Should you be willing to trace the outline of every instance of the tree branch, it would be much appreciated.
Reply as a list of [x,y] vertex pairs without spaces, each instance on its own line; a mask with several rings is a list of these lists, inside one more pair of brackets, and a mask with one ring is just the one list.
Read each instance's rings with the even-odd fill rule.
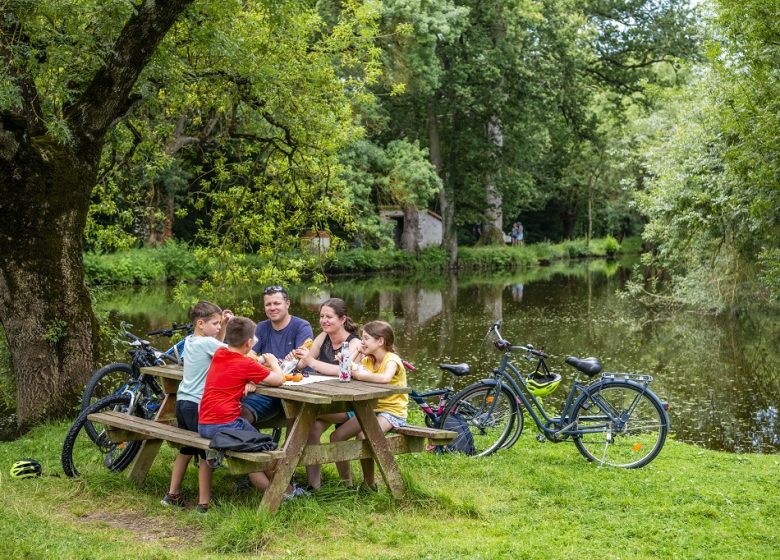
[[0,50],[7,70],[20,91],[22,104],[19,110],[26,120],[29,133],[33,135],[41,134],[46,131],[42,116],[42,109],[40,104],[39,95],[31,73],[18,70],[24,66],[26,61],[15,59],[13,51],[21,46],[23,54],[22,58],[28,57],[31,49],[31,43],[29,38],[23,31],[19,21],[12,12],[0,13]]
[[156,48],[176,20],[194,0],[167,0],[163,2],[151,0],[145,0],[135,13],[127,22],[117,38],[102,68],[98,70],[88,87],[79,99],[65,111],[66,120],[79,141],[88,144],[102,141],[107,129],[128,110],[131,104],[129,97],[132,88],[141,72],[149,62]]

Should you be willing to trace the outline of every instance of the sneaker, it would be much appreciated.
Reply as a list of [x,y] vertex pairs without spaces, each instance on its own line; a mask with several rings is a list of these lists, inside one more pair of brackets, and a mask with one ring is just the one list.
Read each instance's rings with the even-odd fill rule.
[[164,506],[172,506],[185,507],[184,499],[181,493],[176,494],[166,493],[166,494],[160,503]]
[[254,487],[251,481],[248,476],[246,476],[236,482],[235,487],[235,492],[241,492],[248,491],[254,489]]
[[307,496],[310,494],[305,489],[301,487],[293,486],[292,491],[283,495],[283,501],[289,501],[303,496]]
[[197,504],[195,510],[198,513],[204,514],[208,513],[210,506],[208,503],[204,504]]

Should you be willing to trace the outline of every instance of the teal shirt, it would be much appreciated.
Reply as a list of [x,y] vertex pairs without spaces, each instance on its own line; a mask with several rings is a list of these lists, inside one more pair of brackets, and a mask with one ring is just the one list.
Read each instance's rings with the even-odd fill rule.
[[227,345],[212,337],[191,335],[185,339],[185,351],[186,356],[184,363],[183,379],[179,386],[176,400],[186,400],[200,404],[204,389],[207,373],[216,350]]

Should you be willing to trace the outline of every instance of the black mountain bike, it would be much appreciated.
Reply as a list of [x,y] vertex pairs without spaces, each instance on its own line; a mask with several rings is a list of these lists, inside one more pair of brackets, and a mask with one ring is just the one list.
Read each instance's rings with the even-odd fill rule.
[[[183,340],[166,352],[159,351],[148,342],[125,330],[125,334],[130,340],[131,364],[118,363],[110,364],[98,370],[89,381],[82,398],[82,410],[66,435],[61,455],[62,466],[66,475],[72,477],[107,468],[112,471],[120,471],[128,467],[141,448],[142,441],[122,441],[121,435],[111,432],[111,428],[89,419],[90,415],[100,412],[116,411],[146,419],[154,418],[164,394],[156,378],[142,373],[140,368],[171,363],[181,363]],[[191,324],[178,325],[174,322],[171,328],[150,332],[149,335],[162,335],[170,337],[177,331],[191,332]]]
[[[142,339],[125,329],[123,324],[124,335],[130,340],[129,345],[130,363],[111,363],[95,371],[87,383],[82,398],[81,409],[85,409],[91,404],[109,395],[120,393],[126,385],[141,381],[145,388],[145,395],[150,398],[155,397],[159,403],[163,395],[161,388],[154,377],[143,375],[139,368],[169,364],[181,364],[184,344],[183,339],[166,351],[161,351],[152,346],[149,341]],[[148,337],[157,335],[171,337],[176,333],[180,332],[188,335],[192,333],[192,323],[178,324],[174,322],[170,328],[162,329],[149,332]]]

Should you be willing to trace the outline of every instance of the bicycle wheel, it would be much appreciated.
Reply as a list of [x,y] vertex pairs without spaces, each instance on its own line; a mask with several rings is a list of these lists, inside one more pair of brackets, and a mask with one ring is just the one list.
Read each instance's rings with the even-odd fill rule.
[[82,396],[82,410],[99,400],[113,394],[121,393],[125,386],[126,386],[134,380],[134,374],[131,365],[124,363],[111,363],[101,368],[94,373],[89,380]]
[[471,448],[470,442],[466,443],[468,439],[473,439],[474,456],[487,456],[498,450],[518,421],[523,422],[519,417],[515,397],[509,389],[502,386],[499,391],[495,384],[479,383],[465,388],[454,397],[440,419],[440,427],[445,428],[448,419],[456,415],[463,419],[468,426],[469,434],[462,433],[449,446],[454,449]]
[[[140,449],[142,441],[112,442],[109,438],[105,425],[88,420],[88,415],[100,412],[115,411],[128,413],[132,397],[124,395],[111,395],[94,403],[82,411],[67,433],[63,445],[61,460],[65,474],[70,477],[90,474],[107,468],[111,471],[121,471],[129,465]],[[94,440],[87,432],[88,424],[97,432]],[[145,412],[139,407],[133,412],[136,416],[143,417]]]
[[516,395],[514,395],[517,406],[518,413],[512,417],[512,424],[510,427],[508,435],[502,444],[502,449],[509,449],[515,444],[521,435],[524,428],[524,421],[525,417],[523,404],[519,400]]
[[669,424],[668,417],[659,399],[649,390],[629,381],[608,381],[600,384],[578,399],[573,408],[572,418],[576,423],[577,430],[587,432],[574,436],[574,443],[582,455],[589,461],[624,468],[638,468],[647,464],[657,456],[665,442]]

